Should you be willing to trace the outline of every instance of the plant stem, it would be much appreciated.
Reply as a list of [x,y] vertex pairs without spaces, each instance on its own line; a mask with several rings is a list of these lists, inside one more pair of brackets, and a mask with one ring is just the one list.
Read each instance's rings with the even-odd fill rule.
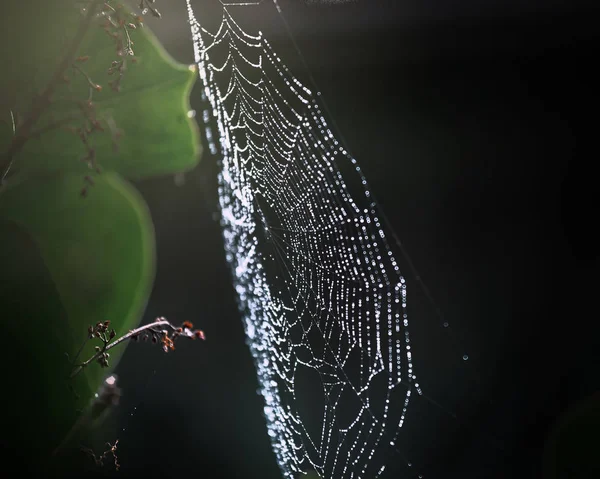
[[168,321],[166,320],[161,320],[150,323],[133,330],[111,343],[104,342],[104,347],[98,351],[90,358],[84,362],[76,366],[73,370],[70,376],[71,378],[77,375],[82,369],[102,355],[102,354],[135,335],[137,335],[146,330],[151,330],[161,326],[166,326],[173,330],[177,329]]
[[37,97],[33,99],[30,109],[23,122],[18,128],[13,138],[9,148],[0,159],[0,178],[4,179],[13,162],[15,157],[21,150],[30,137],[32,129],[43,113],[51,102],[51,97],[62,79],[66,70],[73,62],[78,49],[93,20],[97,9],[105,0],[92,0],[66,52],[46,87]]

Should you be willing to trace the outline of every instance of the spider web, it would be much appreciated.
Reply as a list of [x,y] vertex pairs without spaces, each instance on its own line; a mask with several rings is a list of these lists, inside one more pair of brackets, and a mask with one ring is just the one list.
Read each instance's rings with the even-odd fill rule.
[[360,167],[332,132],[320,105],[319,94],[306,87],[288,69],[262,33],[246,33],[235,16],[243,10],[223,2],[222,17],[217,27],[210,30],[200,23],[186,0],[206,108],[203,114],[210,151],[220,156],[219,192],[226,257],[232,269],[249,348],[255,360],[269,436],[282,473],[290,478],[309,468],[326,478],[379,477],[385,469],[389,452],[393,450],[408,413],[411,394],[422,394],[415,373],[409,330],[406,283],[387,238],[379,210]]

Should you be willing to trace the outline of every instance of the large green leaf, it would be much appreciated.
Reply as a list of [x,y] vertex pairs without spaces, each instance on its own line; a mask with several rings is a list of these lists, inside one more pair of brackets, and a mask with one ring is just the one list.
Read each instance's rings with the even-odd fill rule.
[[[88,61],[77,65],[97,84],[102,85],[102,91],[91,90],[97,116],[108,131],[94,133],[89,137],[103,171],[112,170],[131,178],[184,171],[193,168],[199,160],[198,131],[194,120],[188,117],[190,91],[196,76],[195,70],[172,60],[146,26],[130,32],[137,64],[129,61],[118,93],[107,84],[117,76],[107,73],[112,62],[119,59],[113,41],[96,21],[85,36],[75,56],[90,56]],[[9,69],[0,76],[0,91],[7,95],[0,103],[0,121],[5,125],[0,130],[0,148],[10,142],[10,129],[6,127],[13,109],[17,115],[25,115],[34,94],[43,90],[52,76],[60,59],[81,21],[82,15],[72,2],[41,2],[26,0],[15,2],[11,0],[2,15],[12,23],[0,31],[0,63]],[[58,129],[29,142],[15,160],[13,170],[24,174],[42,171],[87,171],[87,165],[80,160],[87,152],[75,134]],[[76,100],[87,100],[90,93],[89,84],[82,74],[70,68],[66,70],[71,83],[59,85],[54,95],[54,102],[40,119],[35,129],[43,129],[58,120],[70,117],[82,117]],[[113,151],[114,142],[108,127],[112,123],[125,133],[118,142],[118,152]],[[78,119],[70,121],[69,125],[77,126],[82,122]]]
[[[72,173],[33,178],[8,187],[1,196],[0,217],[13,222],[30,236],[43,264],[31,266],[31,258],[20,256],[17,250],[11,256],[12,262],[23,262],[23,271],[16,268],[2,270],[3,284],[27,284],[22,278],[29,278],[32,288],[26,288],[25,294],[38,308],[25,326],[37,332],[36,340],[29,345],[34,351],[28,355],[41,355],[45,381],[63,386],[63,394],[53,395],[54,422],[61,425],[70,424],[76,409],[86,407],[107,371],[92,363],[72,383],[81,400],[77,407],[64,408],[64,404],[73,404],[72,393],[66,388],[69,366],[65,352],[73,359],[87,336],[87,326],[108,319],[119,336],[136,327],[149,295],[154,275],[154,239],[152,223],[145,203],[137,191],[117,175],[110,173],[101,175],[88,198],[80,198],[81,177]],[[51,283],[40,285],[37,270],[47,270]],[[81,359],[92,357],[94,344],[91,340],[81,353]],[[111,358],[114,365],[122,351],[122,347],[111,350]],[[39,377],[40,368],[29,373]]]

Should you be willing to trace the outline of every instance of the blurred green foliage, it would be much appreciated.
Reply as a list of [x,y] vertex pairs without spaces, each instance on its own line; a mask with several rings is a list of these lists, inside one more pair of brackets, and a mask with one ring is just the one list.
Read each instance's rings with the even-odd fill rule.
[[[19,394],[9,402],[9,429],[19,429],[11,437],[15,451],[53,451],[73,425],[80,411],[87,407],[108,371],[93,363],[72,381],[68,379],[71,366],[65,352],[73,359],[86,338],[88,326],[108,319],[119,336],[138,325],[151,291],[155,267],[154,227],[145,201],[127,180],[193,169],[200,157],[199,135],[195,123],[188,117],[190,92],[195,80],[195,71],[173,61],[146,27],[131,32],[137,64],[129,64],[119,93],[108,87],[108,69],[117,58],[114,42],[95,21],[84,38],[76,54],[90,57],[81,67],[93,81],[103,88],[92,93],[97,117],[105,125],[112,121],[123,133],[115,152],[110,131],[96,132],[90,136],[102,173],[91,172],[81,159],[87,152],[79,137],[61,128],[52,129],[37,138],[30,138],[15,160],[6,184],[0,190],[0,227],[1,247],[0,300],[11,349],[5,359],[21,358],[7,376]],[[12,115],[22,119],[36,95],[47,85],[82,17],[77,1],[41,2],[26,0],[5,5],[0,23],[0,63],[6,67],[0,76],[0,155],[7,150],[12,140]],[[87,100],[90,90],[86,77],[68,68],[69,82],[58,85],[52,102],[35,126],[41,129],[58,120],[80,114],[73,99]],[[79,359],[92,357],[95,343],[90,340]],[[111,368],[115,366],[124,347],[111,350]],[[88,174],[92,179],[85,196],[80,195]]]

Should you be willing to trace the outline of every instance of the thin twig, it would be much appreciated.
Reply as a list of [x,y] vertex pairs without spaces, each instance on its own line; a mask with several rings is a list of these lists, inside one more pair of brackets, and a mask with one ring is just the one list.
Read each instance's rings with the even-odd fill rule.
[[84,447],[80,448],[94,461],[97,466],[104,466],[104,461],[111,453],[114,461],[115,471],[119,471],[120,467],[118,460],[117,453],[116,453],[118,445],[119,440],[117,439],[114,444],[106,443],[108,449],[101,454],[97,456],[91,448]]
[[13,136],[15,135],[16,131],[16,123],[14,113],[11,108],[10,112],[12,125]]
[[[79,357],[83,351],[88,342],[91,338],[88,336],[84,342],[83,342],[75,356],[72,362],[75,363],[79,358]],[[67,354],[66,352],[65,354]]]
[[149,330],[157,334],[161,333],[155,329],[162,327],[167,327],[171,332],[175,332],[180,336],[184,336],[192,338],[197,337],[204,338],[204,333],[198,330],[193,331],[189,328],[183,328],[172,325],[169,321],[160,318],[155,321],[128,332],[128,333],[112,342],[110,340],[104,333],[100,338],[103,342],[103,347],[99,348],[93,356],[84,362],[75,366],[70,376],[72,378],[78,374],[88,365],[99,358],[112,348],[133,337],[136,337],[145,331]]
[[[9,162],[9,163],[4,170],[0,179],[0,185],[3,185],[6,177],[9,172],[13,162]],[[16,122],[14,113],[12,109],[10,111],[12,127],[13,138],[15,136],[16,132]]]
[[90,98],[87,100],[91,100],[92,89],[97,90],[101,89],[101,86],[92,81],[91,77],[82,69],[75,63],[73,63],[72,67],[81,74],[85,78],[88,83],[90,87]]

